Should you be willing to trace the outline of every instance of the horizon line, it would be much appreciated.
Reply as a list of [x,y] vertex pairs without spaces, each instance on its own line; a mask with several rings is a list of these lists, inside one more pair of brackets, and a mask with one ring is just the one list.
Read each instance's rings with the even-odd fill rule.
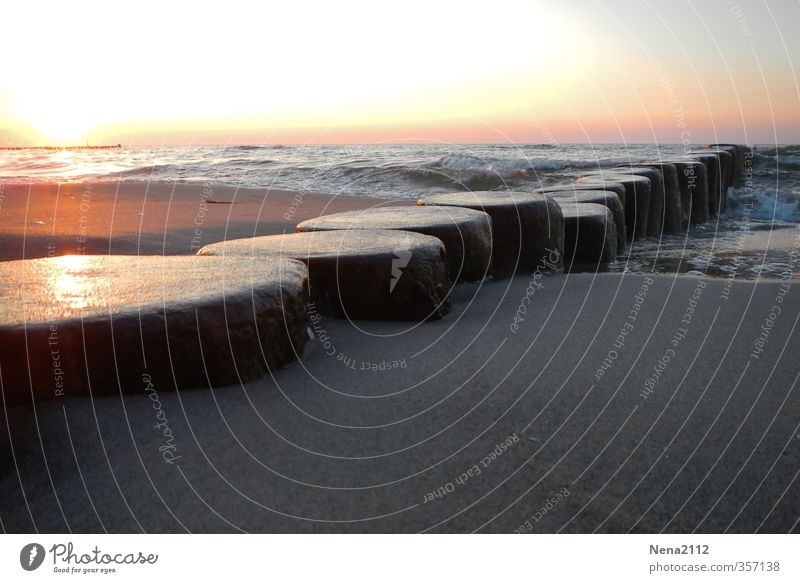
[[[636,142],[632,141],[564,142],[555,143],[543,142],[502,142],[460,141],[444,142],[422,141],[402,141],[394,142],[248,142],[228,143],[224,144],[211,142],[203,143],[189,143],[159,144],[155,143],[127,144],[120,143],[112,144],[84,145],[34,145],[0,146],[0,151],[31,150],[80,150],[113,149],[148,147],[229,147],[252,146],[256,147],[289,146],[407,146],[436,145],[445,146],[449,145],[474,146],[545,146],[556,148],[563,146],[619,145],[642,146],[680,146],[691,147],[699,145],[721,144],[730,142],[718,142],[700,141],[687,143],[679,142]],[[796,145],[800,142],[756,142],[742,145]]]

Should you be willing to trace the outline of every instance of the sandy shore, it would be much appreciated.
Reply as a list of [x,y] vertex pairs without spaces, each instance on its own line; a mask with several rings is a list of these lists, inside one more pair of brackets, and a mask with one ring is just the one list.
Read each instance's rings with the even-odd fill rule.
[[640,275],[551,275],[532,284],[529,277],[458,286],[453,311],[440,321],[418,325],[321,320],[303,357],[274,375],[243,386],[157,394],[172,438],[168,441],[145,392],[120,398],[72,399],[42,405],[23,432],[14,437],[14,453],[0,479],[0,519],[7,532],[233,532],[237,531],[480,532],[785,532],[798,529],[800,513],[800,396],[797,391],[800,293],[775,281],[758,283]]
[[367,208],[380,204],[409,204],[351,196],[295,192],[271,189],[251,189],[196,185],[144,183],[127,183],[4,185],[0,199],[0,260],[42,257],[75,253],[98,254],[193,254],[203,245],[227,239],[292,232],[298,222],[325,214]]
[[[797,532],[800,515],[800,407],[797,321],[800,314],[800,295],[793,284],[606,273],[514,278],[456,287],[453,311],[440,321],[419,325],[318,320],[302,358],[271,376],[246,385],[171,393],[159,390],[160,378],[138,396],[55,400],[33,411],[4,410],[14,429],[11,448],[4,448],[0,481],[0,524],[6,532],[227,532],[231,531],[484,532]],[[297,222],[327,213],[371,207],[380,201],[322,194],[159,185],[5,186],[0,201],[1,259],[80,253],[190,254],[204,244],[230,238],[291,232]]]

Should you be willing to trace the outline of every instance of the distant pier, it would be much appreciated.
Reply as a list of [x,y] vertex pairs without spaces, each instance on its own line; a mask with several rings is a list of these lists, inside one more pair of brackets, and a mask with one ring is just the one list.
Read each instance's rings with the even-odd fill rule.
[[118,144],[114,145],[101,145],[93,146],[89,145],[79,146],[27,146],[5,147],[0,147],[0,151],[34,150],[60,151],[63,150],[95,150],[118,149],[122,148],[122,144]]

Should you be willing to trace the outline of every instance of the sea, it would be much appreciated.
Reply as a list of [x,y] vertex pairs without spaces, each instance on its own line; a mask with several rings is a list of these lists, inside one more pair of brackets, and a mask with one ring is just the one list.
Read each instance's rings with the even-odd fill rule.
[[[21,149],[0,151],[0,180],[11,183],[64,182],[138,182],[185,183],[353,195],[381,199],[415,199],[427,194],[471,190],[514,190],[527,191],[571,180],[576,174],[631,162],[672,157],[703,145],[572,144],[482,144],[478,145],[428,144],[389,144],[385,145],[227,145],[56,150]],[[727,212],[710,223],[689,228],[685,232],[637,242],[625,249],[616,263],[606,267],[609,271],[679,273],[717,277],[800,279],[800,268],[795,269],[800,221],[800,145],[755,145],[752,161],[748,164],[745,184],[729,191]]]

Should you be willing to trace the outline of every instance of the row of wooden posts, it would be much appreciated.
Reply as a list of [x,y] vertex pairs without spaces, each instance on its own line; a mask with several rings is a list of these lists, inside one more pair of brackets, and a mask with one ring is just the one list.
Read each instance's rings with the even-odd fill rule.
[[751,153],[745,146],[717,144],[673,158],[638,162],[582,174],[569,183],[548,186],[534,192],[500,191],[455,193],[421,196],[417,206],[385,206],[318,217],[298,224],[296,233],[219,242],[200,249],[198,256],[71,256],[0,263],[4,300],[0,310],[0,374],[5,407],[73,395],[142,392],[146,383],[161,390],[234,385],[254,379],[301,356],[307,342],[329,342],[319,334],[321,318],[339,318],[420,322],[444,317],[450,309],[453,286],[463,281],[479,281],[598,264],[617,260],[624,248],[646,237],[659,238],[710,220],[725,211],[728,187],[742,185]]

